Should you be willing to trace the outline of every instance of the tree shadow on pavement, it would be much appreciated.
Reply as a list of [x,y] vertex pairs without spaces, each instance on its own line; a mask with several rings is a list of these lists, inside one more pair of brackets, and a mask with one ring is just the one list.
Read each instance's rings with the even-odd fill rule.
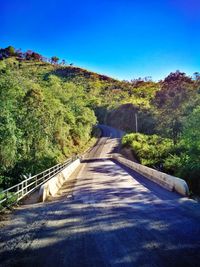
[[[7,239],[7,245],[4,246],[1,253],[1,266],[44,266],[93,267],[114,266],[118,267],[125,266],[161,266],[165,267],[172,266],[198,266],[200,258],[200,247],[199,240],[200,228],[197,222],[180,214],[177,215],[175,208],[167,211],[160,208],[156,213],[145,208],[140,210],[135,209],[127,205],[102,206],[91,204],[85,204],[72,199],[63,200],[47,203],[45,207],[39,206],[30,209],[28,216],[24,214],[24,220],[22,225],[14,225],[18,230],[15,235],[11,232],[6,237],[6,229],[0,239]],[[33,227],[34,220],[37,220],[38,228]],[[36,216],[43,213],[43,216]],[[44,220],[45,224],[41,224]]]

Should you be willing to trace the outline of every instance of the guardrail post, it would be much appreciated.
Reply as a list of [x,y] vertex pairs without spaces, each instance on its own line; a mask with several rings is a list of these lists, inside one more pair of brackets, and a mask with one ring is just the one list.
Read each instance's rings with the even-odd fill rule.
[[27,182],[27,178],[25,181],[25,193],[29,192],[28,191],[28,186],[27,188],[28,183]]
[[24,182],[22,180],[21,188],[21,192],[23,193],[21,193],[23,197],[24,193]]
[[6,191],[6,205],[8,202],[8,191]]
[[19,198],[19,184],[17,187],[17,198]]

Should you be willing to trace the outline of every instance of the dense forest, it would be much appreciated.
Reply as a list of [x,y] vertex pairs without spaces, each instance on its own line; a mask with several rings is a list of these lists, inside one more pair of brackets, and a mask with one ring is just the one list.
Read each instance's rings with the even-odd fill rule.
[[123,145],[132,149],[134,155],[141,163],[184,178],[190,186],[191,192],[200,194],[200,139],[199,135],[200,129],[200,74],[196,72],[192,78],[179,71],[171,73],[163,80],[158,82],[152,81],[150,77],[134,79],[130,81],[120,81],[79,68],[55,56],[50,59],[45,58],[37,53],[32,51],[23,52],[10,47],[0,49],[0,187],[4,188],[23,179],[23,175],[34,174],[83,150],[89,144],[93,127],[97,122],[104,123],[121,129],[127,132],[122,141]]

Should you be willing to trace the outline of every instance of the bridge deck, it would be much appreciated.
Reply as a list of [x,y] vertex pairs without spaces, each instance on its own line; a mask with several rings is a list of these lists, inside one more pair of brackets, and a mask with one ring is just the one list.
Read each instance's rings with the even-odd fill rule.
[[109,154],[117,140],[108,140],[103,139],[95,148],[97,152],[90,151],[88,156],[96,157],[96,160],[85,159],[78,170],[74,173],[55,198],[51,202],[22,207],[15,212],[9,225],[0,230],[0,236],[1,266],[62,266],[73,267],[134,266],[160,266],[164,267],[173,266],[199,266],[200,258],[200,217],[199,206],[194,202],[168,191],[149,181],[140,175],[121,166],[106,158]]

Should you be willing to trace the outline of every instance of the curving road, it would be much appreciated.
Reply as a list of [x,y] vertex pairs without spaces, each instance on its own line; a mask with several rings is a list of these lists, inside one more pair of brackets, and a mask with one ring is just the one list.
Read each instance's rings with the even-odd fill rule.
[[112,153],[114,153],[118,152],[120,143],[120,140],[124,134],[124,132],[120,130],[114,129],[114,128],[103,125],[99,125],[100,128],[102,133],[102,137],[100,138],[95,146],[91,148],[89,152],[84,156],[87,158],[108,158],[110,157]]
[[0,230],[0,266],[43,266],[92,267],[117,267],[150,266],[169,267],[200,266],[200,206],[195,202],[168,191],[149,181],[144,177],[114,162],[109,159],[110,153],[117,151],[120,138],[124,133],[102,125],[103,137],[99,141],[87,154],[80,167],[63,187],[57,196],[47,203],[21,207],[16,210],[8,224]]

